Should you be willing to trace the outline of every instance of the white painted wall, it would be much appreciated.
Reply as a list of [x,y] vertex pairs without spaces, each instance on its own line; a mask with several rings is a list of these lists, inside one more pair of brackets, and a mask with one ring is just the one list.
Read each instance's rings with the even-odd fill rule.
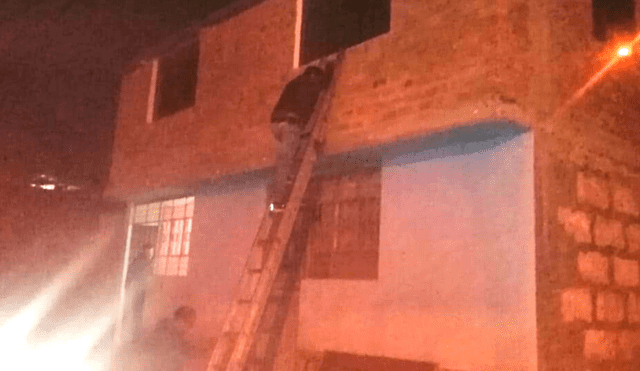
[[221,186],[202,194],[196,196],[195,201],[193,229],[191,238],[190,265],[187,277],[156,277],[148,303],[145,321],[150,326],[159,319],[170,315],[177,306],[186,304],[194,307],[199,312],[194,335],[206,337],[217,336],[224,320],[254,237],[265,209],[265,182],[256,182],[229,186]]
[[379,279],[375,281],[321,280],[306,279],[302,281],[298,342],[301,349],[328,350],[436,362],[446,368],[462,370],[536,370],[535,262],[534,247],[533,139],[529,133],[488,149],[487,143],[468,143],[386,161],[382,175],[382,192]]

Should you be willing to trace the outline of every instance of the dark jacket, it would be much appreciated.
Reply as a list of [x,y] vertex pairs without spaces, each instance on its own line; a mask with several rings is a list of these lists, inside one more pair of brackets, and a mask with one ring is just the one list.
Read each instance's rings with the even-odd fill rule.
[[302,74],[291,81],[287,84],[271,115],[271,122],[279,122],[286,121],[294,123],[304,128],[309,120],[312,114],[320,93],[326,86],[326,79],[316,79],[306,74]]
[[128,286],[135,282],[139,285],[144,285],[144,281],[151,275],[151,261],[144,253],[140,253],[131,263],[128,268],[127,273],[126,282],[127,286]]

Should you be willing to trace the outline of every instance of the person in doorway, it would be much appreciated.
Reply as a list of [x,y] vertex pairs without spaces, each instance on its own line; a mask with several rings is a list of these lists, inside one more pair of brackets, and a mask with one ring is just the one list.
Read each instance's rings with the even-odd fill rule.
[[299,148],[301,137],[312,129],[306,127],[312,114],[321,91],[327,87],[332,75],[332,65],[327,65],[324,69],[316,66],[307,67],[303,73],[288,83],[282,93],[271,115],[271,128],[278,145],[277,150],[275,176],[270,188],[269,202],[270,210],[275,212],[283,210],[286,200],[288,188],[293,178],[292,169],[295,156]]
[[152,275],[152,269],[153,247],[150,243],[145,243],[137,256],[133,259],[128,268],[127,272],[126,285],[127,299],[128,303],[126,316],[128,317],[127,325],[128,329],[128,336],[132,341],[136,341],[142,333],[143,325],[143,318],[146,290]]

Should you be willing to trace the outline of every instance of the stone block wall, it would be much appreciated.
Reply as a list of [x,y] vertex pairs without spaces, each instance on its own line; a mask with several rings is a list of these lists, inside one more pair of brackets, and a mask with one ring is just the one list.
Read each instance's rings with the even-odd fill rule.
[[638,233],[640,229],[640,172],[621,164],[607,167],[597,166],[605,159],[589,154],[590,161],[580,164],[560,155],[548,143],[542,146],[550,152],[538,159],[540,172],[539,204],[540,218],[549,217],[539,234],[538,255],[538,293],[539,352],[542,370],[627,370],[634,361],[635,353],[640,345],[640,250],[638,246]]

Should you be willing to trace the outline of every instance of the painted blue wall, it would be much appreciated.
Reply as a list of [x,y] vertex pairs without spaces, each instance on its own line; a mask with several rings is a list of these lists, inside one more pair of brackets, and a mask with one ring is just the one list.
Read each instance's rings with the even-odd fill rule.
[[446,368],[466,370],[536,370],[536,354],[533,159],[532,135],[524,134],[515,137],[472,142],[458,141],[433,150],[383,156],[379,278],[373,281],[319,280],[304,279],[301,290],[299,344],[303,349],[328,350],[437,362]]

